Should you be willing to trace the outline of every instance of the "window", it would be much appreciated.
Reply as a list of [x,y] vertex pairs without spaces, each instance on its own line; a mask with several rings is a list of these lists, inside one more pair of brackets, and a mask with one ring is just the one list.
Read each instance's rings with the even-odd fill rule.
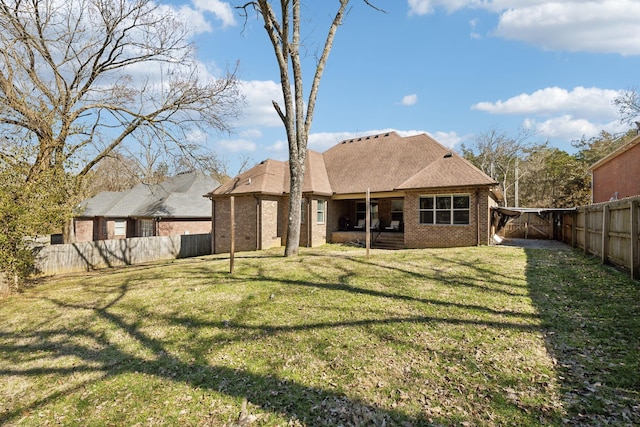
[[317,200],[317,224],[324,224],[325,222],[325,214],[326,204],[324,200]]
[[441,195],[437,196],[424,196],[420,197],[419,208],[419,218],[420,224],[455,225],[465,225],[469,224],[470,218],[470,197],[467,195]]
[[114,223],[114,235],[117,236],[126,236],[126,220],[115,220]]
[[301,201],[301,222],[303,225],[306,221],[306,201],[304,197],[303,197]]
[[151,219],[141,219],[140,222],[140,237],[147,237],[154,236],[154,221]]

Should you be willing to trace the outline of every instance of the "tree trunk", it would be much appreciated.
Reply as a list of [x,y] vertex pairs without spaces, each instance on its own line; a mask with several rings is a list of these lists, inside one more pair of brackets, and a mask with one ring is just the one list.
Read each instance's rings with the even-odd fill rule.
[[299,252],[301,221],[302,190],[304,177],[304,164],[306,156],[306,152],[297,159],[291,159],[289,163],[290,167],[290,191],[288,217],[287,236],[284,256],[289,257],[297,256]]

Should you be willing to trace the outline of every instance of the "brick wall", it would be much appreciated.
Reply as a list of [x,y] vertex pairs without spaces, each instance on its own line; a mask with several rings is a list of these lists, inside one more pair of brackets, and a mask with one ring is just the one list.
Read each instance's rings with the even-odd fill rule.
[[157,222],[157,228],[158,236],[165,236],[191,234],[207,234],[211,232],[211,221],[208,219],[187,219],[181,220],[167,219],[163,219]]
[[305,208],[304,221],[301,225],[300,240],[300,246],[307,247],[314,247],[326,244],[327,242],[327,224],[328,218],[327,214],[329,209],[328,203],[325,202],[325,219],[324,223],[320,224],[317,223],[317,211],[318,199],[304,197],[304,210]]
[[618,192],[618,199],[640,195],[640,153],[640,144],[636,144],[628,150],[624,152],[605,164],[593,171],[593,203],[605,202],[611,200]]
[[79,243],[85,242],[89,242],[93,241],[94,233],[93,229],[94,227],[94,219],[76,218],[74,219],[75,235],[75,241]]
[[[477,195],[475,188],[459,188],[454,190],[450,189],[445,189],[437,191],[429,191],[428,195],[447,194],[470,194],[470,219],[468,225],[427,225],[419,223],[419,197],[427,193],[421,192],[408,192],[405,197],[404,209],[405,233],[405,247],[412,248],[451,247],[470,246],[475,246],[478,242],[483,245],[489,244],[490,234],[489,213],[490,206],[495,205],[488,189],[481,189]],[[476,201],[479,201],[479,209],[480,217],[477,218]]]
[[[235,251],[250,251],[258,249],[258,226],[257,219],[259,206],[258,201],[253,195],[248,196],[236,196],[234,205],[235,217]],[[214,199],[213,218],[214,227],[213,246],[214,253],[228,253],[230,249],[230,198]]]
[[280,227],[278,225],[279,219],[278,217],[280,208],[279,204],[283,202],[283,198],[262,198],[260,202],[260,208],[261,228],[260,233],[261,249],[269,249],[267,248],[282,246],[282,239],[279,231]]
[[311,213],[309,216],[312,225],[311,232],[312,235],[311,244],[312,247],[320,246],[326,244],[328,240],[327,238],[328,218],[329,202],[325,199],[321,199],[325,201],[325,206],[324,223],[317,223],[317,213],[318,199],[313,199],[311,203]]
[[[489,244],[490,234],[490,207],[497,205],[488,189],[480,189],[476,196],[476,188],[459,188],[454,190],[446,189],[435,192],[431,191],[427,194],[470,194],[470,225],[427,225],[419,224],[419,198],[424,192],[408,192],[404,198],[405,246],[411,248],[474,246],[479,242],[483,245]],[[237,251],[248,251],[268,248],[285,244],[288,208],[288,199],[275,197],[259,199],[253,196],[236,196],[235,202],[236,243],[235,247]],[[317,199],[305,199],[305,221],[301,224],[300,243],[301,247],[324,245],[330,238],[331,233],[339,229],[340,218],[344,216],[353,217],[355,213],[355,202],[350,200],[342,201],[325,200],[325,224],[317,224]],[[214,226],[213,247],[214,253],[229,253],[230,243],[230,235],[229,198],[222,198],[214,200]],[[378,199],[380,215],[384,214],[390,218],[391,200]],[[476,200],[479,201],[479,218],[477,218]]]

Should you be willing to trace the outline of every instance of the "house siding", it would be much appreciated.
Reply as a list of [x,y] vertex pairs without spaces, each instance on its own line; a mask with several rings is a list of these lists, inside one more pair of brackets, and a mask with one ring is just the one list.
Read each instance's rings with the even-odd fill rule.
[[619,155],[601,166],[593,170],[593,188],[592,193],[593,203],[606,202],[616,197],[616,192],[618,199],[640,195],[640,161],[640,144],[636,144],[628,150]]

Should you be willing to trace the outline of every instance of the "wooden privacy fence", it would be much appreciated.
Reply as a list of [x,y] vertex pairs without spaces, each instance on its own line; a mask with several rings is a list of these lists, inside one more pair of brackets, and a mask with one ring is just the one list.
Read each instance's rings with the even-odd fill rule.
[[578,208],[576,213],[564,215],[562,225],[562,240],[572,246],[583,249],[585,253],[595,255],[601,258],[603,262],[613,264],[628,269],[634,279],[640,279],[640,238],[639,234],[640,222],[640,197],[626,199],[597,204]]
[[36,248],[35,267],[40,274],[50,275],[74,272],[87,271],[102,268],[130,265],[156,261],[207,255],[211,254],[211,234],[194,234],[188,235],[162,236],[120,239],[71,244],[45,246]]

